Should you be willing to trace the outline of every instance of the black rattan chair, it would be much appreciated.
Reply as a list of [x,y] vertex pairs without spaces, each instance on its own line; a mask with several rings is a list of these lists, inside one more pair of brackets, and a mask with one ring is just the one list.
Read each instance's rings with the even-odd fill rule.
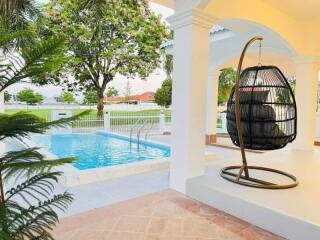
[[[248,166],[245,153],[245,149],[260,150],[273,150],[282,148],[295,139],[297,132],[297,112],[295,98],[290,86],[280,69],[274,66],[258,66],[247,68],[241,72],[241,67],[246,50],[256,40],[262,40],[262,37],[255,37],[248,42],[243,51],[239,62],[236,86],[233,89],[229,98],[227,106],[227,129],[233,143],[241,148],[243,166],[232,166],[221,169],[221,176],[230,181],[243,185],[252,187],[272,189],[288,188],[297,186],[298,182],[295,176],[279,170],[256,166]],[[294,182],[287,184],[277,184],[251,177],[249,174],[249,169],[277,173],[289,178]]]
[[[242,73],[240,79],[240,107],[241,123],[244,146],[246,149],[261,150],[273,150],[282,148],[295,139],[297,130],[297,116],[296,105],[294,95],[286,79],[280,70],[274,66],[258,66],[245,69]],[[232,141],[235,145],[240,146],[236,124],[235,101],[235,91],[233,90],[228,101],[227,112],[227,129]]]

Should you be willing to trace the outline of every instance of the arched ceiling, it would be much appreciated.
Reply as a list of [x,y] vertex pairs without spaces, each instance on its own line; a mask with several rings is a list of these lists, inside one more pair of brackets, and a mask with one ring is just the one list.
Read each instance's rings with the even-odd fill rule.
[[320,13],[319,15],[320,7],[320,1],[318,0],[266,0],[262,0],[265,2],[285,13],[290,16],[299,20],[300,21],[320,21]]
[[[305,1],[299,0],[261,0],[271,6],[279,10],[288,15],[301,21],[320,21],[320,16],[319,12],[320,8],[320,0],[303,0]],[[173,9],[177,0],[148,0]],[[201,2],[200,6],[207,5],[215,0],[204,0],[200,1],[196,0],[194,1]],[[226,6],[229,4],[225,1]]]
[[[320,56],[320,32],[319,28],[320,22],[320,0],[233,0],[149,0],[175,9],[177,14],[192,8],[197,7],[206,13],[217,19],[218,23],[228,20],[244,20],[265,27],[265,29],[275,33],[295,51],[299,56]],[[239,25],[235,24],[228,26],[231,31],[239,31]],[[248,28],[250,24],[241,26]]]

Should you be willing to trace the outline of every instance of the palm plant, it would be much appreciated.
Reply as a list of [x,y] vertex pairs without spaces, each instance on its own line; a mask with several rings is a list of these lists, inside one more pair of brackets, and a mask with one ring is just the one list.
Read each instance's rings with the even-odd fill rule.
[[[74,161],[74,158],[68,158],[48,160],[40,153],[38,148],[27,148],[22,150],[7,152],[0,156],[0,239],[7,240],[16,240],[33,239],[49,240],[53,239],[50,233],[52,229],[58,220],[58,211],[65,211],[72,201],[73,197],[70,193],[66,192],[58,194],[54,192],[54,185],[58,180],[62,173],[56,169],[56,167]],[[19,54],[8,52],[0,59],[0,92],[5,90],[9,86],[16,83],[30,79],[34,81],[47,81],[47,77],[61,64],[61,60],[60,55],[63,50],[64,43],[64,39],[60,37],[55,37],[50,39],[43,41],[21,50]],[[64,126],[87,112],[84,112],[74,117],[51,122],[45,120],[27,112],[20,112],[12,115],[4,114],[0,114],[0,143],[11,138],[21,141],[32,133],[42,133],[51,127],[59,127]],[[0,48],[10,45],[10,42],[15,41],[15,36],[9,34],[0,36]]]
[[39,16],[41,12],[39,7],[39,3],[38,5],[35,0],[0,0],[0,16],[3,21],[8,28],[15,29],[15,30],[20,29],[25,29],[29,24],[30,23],[30,19],[35,19]]

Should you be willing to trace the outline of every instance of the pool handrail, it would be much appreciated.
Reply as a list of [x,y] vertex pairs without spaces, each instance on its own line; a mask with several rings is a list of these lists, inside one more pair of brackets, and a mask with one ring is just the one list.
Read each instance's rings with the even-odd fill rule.
[[140,143],[140,136],[141,132],[147,124],[147,117],[146,119],[142,119],[144,120],[142,125],[139,129],[137,133],[137,147],[139,151]]
[[130,143],[130,149],[131,151],[132,143],[132,138],[133,130],[137,127],[141,120],[143,120],[143,118],[138,118],[135,122],[133,126],[131,127],[130,132],[130,141],[129,139]]
[[152,129],[154,125],[154,121],[152,121],[150,125],[150,127],[147,131],[145,135],[145,141],[147,141],[148,135]]

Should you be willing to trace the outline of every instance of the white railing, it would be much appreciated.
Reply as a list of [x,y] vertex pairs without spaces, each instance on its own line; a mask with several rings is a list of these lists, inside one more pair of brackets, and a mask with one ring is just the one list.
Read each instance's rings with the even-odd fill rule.
[[[74,131],[86,131],[91,130],[104,129],[108,131],[119,133],[130,134],[130,131],[139,118],[140,119],[145,121],[140,121],[140,125],[135,128],[138,130],[142,122],[146,125],[143,131],[148,131],[148,134],[171,132],[171,109],[152,109],[133,111],[131,107],[131,109],[126,111],[124,110],[110,111],[105,109],[105,113],[104,117],[98,117],[93,114],[86,116],[80,118],[72,123],[72,127]],[[226,113],[220,112],[217,116],[217,127],[216,132],[219,134],[223,134],[227,133],[227,128]],[[48,112],[39,110],[36,114],[44,118],[48,121],[52,120],[51,116],[52,110]],[[64,111],[72,111],[70,110],[61,110]]]
[[[4,108],[8,110],[12,109],[31,110],[42,110],[46,109],[55,110],[79,109],[96,109],[96,105],[90,105],[68,104],[58,103],[52,104],[48,104],[30,105],[24,104],[6,103]],[[106,105],[105,104],[104,109],[108,111],[133,111],[154,110],[159,110],[163,108],[154,103],[140,103],[138,104],[112,104]]]
[[[105,130],[113,132],[123,133],[128,134],[133,131],[138,131],[138,129],[142,131],[142,135],[146,130],[150,133],[160,133],[164,131],[166,123],[167,125],[170,117],[167,117],[172,115],[169,111],[165,112],[161,111],[151,111],[143,112],[145,111],[137,112],[130,112],[126,111],[124,112],[106,112],[104,120],[105,124]],[[143,129],[141,130],[142,125],[143,125]]]
[[104,119],[103,117],[91,116],[85,116],[77,120],[75,120],[72,124],[72,128],[75,129],[81,130],[82,128],[83,130],[90,129],[104,129]]
[[[107,111],[103,118],[99,118],[95,116],[91,116],[83,117],[72,124],[73,129],[81,130],[92,129],[103,129],[107,131],[118,133],[128,134],[129,135],[131,131],[136,132],[144,125],[141,134],[145,134],[148,130],[148,134],[162,133],[171,131],[171,111],[140,111],[135,112],[129,111]],[[227,133],[227,128],[226,113],[218,113],[217,120],[217,127],[216,132],[219,134],[223,134]]]

